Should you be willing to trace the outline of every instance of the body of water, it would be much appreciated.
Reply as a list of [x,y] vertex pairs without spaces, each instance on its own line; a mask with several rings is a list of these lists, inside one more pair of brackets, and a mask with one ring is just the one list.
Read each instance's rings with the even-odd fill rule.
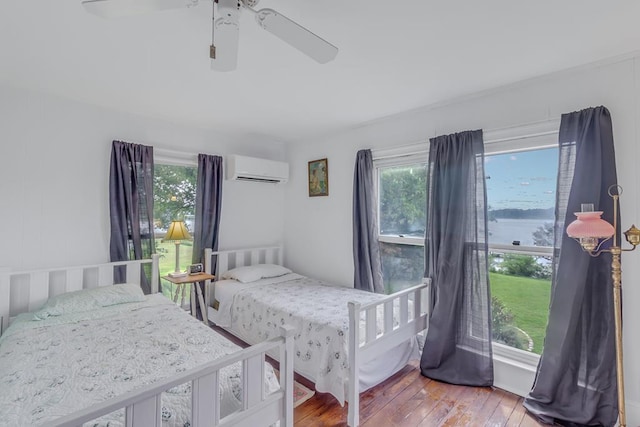
[[514,241],[520,241],[520,244],[526,246],[533,246],[533,233],[545,224],[553,224],[554,219],[514,219],[498,218],[497,221],[489,221],[488,225],[489,233],[489,243],[510,244]]

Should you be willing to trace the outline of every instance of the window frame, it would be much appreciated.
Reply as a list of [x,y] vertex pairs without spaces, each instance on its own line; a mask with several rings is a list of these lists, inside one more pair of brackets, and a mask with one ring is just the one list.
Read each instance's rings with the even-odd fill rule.
[[[512,128],[499,131],[485,139],[485,157],[502,154],[524,152],[558,147],[559,121],[546,121],[537,124]],[[538,354],[512,347],[493,341],[492,345],[495,357],[505,359],[510,363],[523,366],[534,373],[540,358]],[[492,244],[488,242],[489,251],[537,256],[553,256],[553,247],[529,246],[523,245],[519,246],[504,244]],[[512,389],[519,385],[512,385]]]
[[[560,120],[546,120],[538,122],[494,130],[484,131],[484,139],[485,157],[491,155],[511,153],[558,147],[558,137]],[[494,360],[497,367],[495,385],[504,389],[523,396],[527,394],[533,382],[540,355],[498,343],[492,342]],[[428,165],[429,140],[424,142],[385,149],[373,150],[374,166],[376,170],[375,181],[375,190],[377,213],[379,219],[379,170],[383,167],[399,166],[423,162]],[[500,244],[489,244],[489,249],[509,253],[514,253],[538,256],[553,256],[553,247],[525,246],[519,246]],[[380,235],[378,226],[377,234],[378,241],[399,244],[424,246],[424,239],[413,237],[407,237]],[[505,369],[508,369],[509,375],[504,375]]]
[[373,153],[374,179],[374,186],[376,209],[376,213],[378,220],[376,234],[378,242],[392,244],[410,246],[424,247],[425,237],[410,236],[406,236],[398,234],[380,234],[380,220],[381,216],[380,207],[380,182],[382,170],[386,168],[398,167],[414,165],[423,165],[428,167],[428,145],[424,143],[419,143],[401,147],[383,150],[378,150]]
[[424,237],[407,236],[399,235],[388,235],[380,234],[380,217],[381,219],[379,190],[381,169],[395,167],[423,164],[428,166],[428,144],[424,143],[420,143],[384,150],[377,150],[373,155],[373,165],[375,170],[374,191],[375,192],[376,212],[378,220],[378,226],[376,231],[377,237],[379,242],[419,246],[424,246]]
[[[180,167],[195,168],[197,172],[198,165],[198,155],[196,154],[189,153],[171,150],[159,148],[154,148],[154,180],[155,178],[155,165],[162,165]],[[173,291],[177,292],[177,289],[173,290],[174,284],[171,284],[172,290]],[[185,254],[181,254],[181,260]],[[183,248],[180,252],[184,252]],[[191,264],[190,260],[188,264]]]

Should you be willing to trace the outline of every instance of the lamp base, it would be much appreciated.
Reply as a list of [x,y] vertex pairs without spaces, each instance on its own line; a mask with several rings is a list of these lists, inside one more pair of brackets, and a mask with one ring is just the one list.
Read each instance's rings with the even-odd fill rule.
[[184,272],[172,272],[167,274],[169,275],[167,276],[174,278],[178,278],[187,277],[188,275],[188,273]]

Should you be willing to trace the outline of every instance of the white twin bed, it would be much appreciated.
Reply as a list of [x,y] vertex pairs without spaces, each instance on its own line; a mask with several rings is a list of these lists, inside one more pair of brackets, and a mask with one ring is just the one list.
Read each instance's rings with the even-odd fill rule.
[[[157,257],[148,260],[13,273],[6,270],[0,270],[0,315],[3,333],[0,340],[0,425],[13,426],[201,426],[266,426],[279,422],[283,426],[293,426],[292,330],[284,325],[270,339],[243,350],[195,319],[157,292]],[[151,263],[152,294],[144,297],[138,285],[143,265]],[[264,361],[266,352],[277,355],[281,363],[280,383],[275,377],[271,366]],[[127,284],[113,285],[115,266],[127,269]]]
[[316,390],[331,393],[341,405],[348,400],[348,424],[355,427],[359,422],[359,393],[385,380],[418,356],[417,334],[427,328],[427,283],[388,296],[332,285],[294,273],[282,266],[282,251],[280,247],[267,247],[214,252],[205,249],[205,271],[216,274],[217,280],[208,286],[205,296],[209,320],[226,329],[251,345],[276,337],[280,326],[286,323],[294,328],[294,370],[315,383]]

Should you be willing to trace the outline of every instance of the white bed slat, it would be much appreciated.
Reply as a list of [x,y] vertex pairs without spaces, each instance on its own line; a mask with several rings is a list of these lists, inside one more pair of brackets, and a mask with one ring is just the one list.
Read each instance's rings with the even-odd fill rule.
[[219,370],[213,373],[193,380],[192,385],[192,420],[194,426],[203,426],[212,424],[216,427],[220,422],[220,394],[218,393],[219,385]]
[[34,311],[38,309],[46,302],[49,297],[49,271],[37,271],[30,274],[28,283],[29,289],[29,302],[28,311]]
[[370,342],[376,339],[377,331],[377,306],[371,306],[366,311],[366,342]]
[[114,268],[112,265],[107,264],[105,265],[100,265],[98,268],[98,277],[97,286],[104,286],[113,284]]
[[393,300],[390,300],[384,303],[384,332],[385,334],[390,333],[393,329]]
[[[227,253],[220,253],[217,257],[217,264],[218,268],[215,270],[217,274],[217,280],[221,279],[223,274],[229,270],[229,258]],[[209,258],[208,262],[211,262],[211,258]]]
[[161,395],[157,395],[131,405],[127,406],[126,411],[126,427],[161,427]]
[[276,251],[272,249],[266,249],[265,252],[265,263],[270,264],[281,264],[276,261]]
[[[243,361],[243,407],[245,410],[263,400],[264,388],[264,355],[260,354]],[[250,384],[250,379],[261,378],[260,384]]]
[[408,323],[408,294],[404,294],[400,296],[400,325],[404,325]]
[[422,305],[421,292],[422,291],[418,290],[413,294],[413,299],[414,315],[413,319],[417,319],[420,315],[422,310]]
[[66,283],[65,292],[71,292],[81,290],[83,289],[83,268],[72,268],[66,271]]
[[249,265],[255,265],[260,263],[260,250],[252,250],[251,253],[251,264]]
[[246,264],[245,256],[246,252],[243,251],[236,254],[235,260],[236,264],[236,268],[245,266]]
[[138,283],[140,280],[141,270],[144,266],[138,262],[133,262],[131,263],[127,263],[126,270],[126,283]]

